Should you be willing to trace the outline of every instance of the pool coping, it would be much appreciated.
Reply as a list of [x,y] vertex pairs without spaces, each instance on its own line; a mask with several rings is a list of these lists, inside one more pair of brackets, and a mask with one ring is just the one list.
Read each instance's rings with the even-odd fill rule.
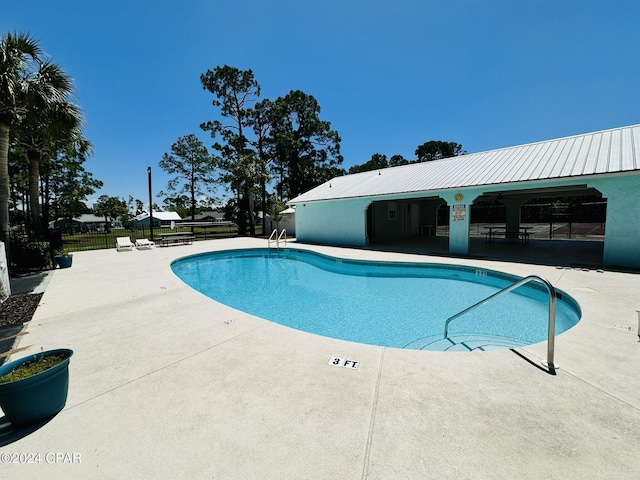
[[[171,270],[189,286],[219,302],[286,326],[328,337],[390,348],[409,348],[434,351],[496,350],[521,347],[548,340],[548,326],[551,321],[549,295],[554,294],[556,336],[573,327],[581,318],[581,310],[577,301],[561,289],[547,286],[545,279],[539,276],[529,277],[531,281],[512,291],[512,295],[533,298],[542,308],[540,315],[524,324],[524,328],[511,326],[510,335],[497,331],[490,333],[475,320],[471,326],[479,328],[480,332],[450,328],[446,339],[452,343],[443,350],[441,342],[447,314],[424,316],[429,304],[418,298],[419,292],[415,291],[410,298],[402,297],[387,299],[392,308],[382,320],[363,317],[365,324],[373,327],[387,325],[403,302],[421,301],[419,312],[410,319],[402,318],[404,324],[411,323],[416,336],[406,337],[399,341],[385,341],[383,334],[374,338],[358,339],[351,335],[334,335],[316,330],[319,325],[316,319],[327,315],[326,301],[322,304],[325,308],[306,316],[310,324],[295,322],[290,310],[285,320],[277,319],[282,305],[266,305],[270,310],[265,313],[263,298],[251,297],[251,307],[242,309],[228,296],[235,297],[241,289],[230,288],[229,284],[224,285],[226,301],[206,288],[225,281],[224,275],[229,275],[228,263],[223,275],[216,271],[218,261],[240,258],[266,259],[279,258],[303,263],[336,276],[324,281],[331,284],[328,289],[337,287],[341,295],[337,302],[344,301],[344,286],[339,286],[340,275],[367,278],[386,278],[389,282],[396,278],[436,279],[456,282],[461,290],[476,284],[496,289],[475,298],[480,301],[474,306],[482,306],[490,295],[521,281],[523,277],[483,267],[428,262],[380,261],[338,257],[303,248],[260,248],[227,249],[184,256],[171,262]],[[295,272],[296,281],[288,294],[293,304],[301,293],[305,303],[308,295],[317,296],[320,290],[301,287],[301,273]],[[456,298],[449,292],[447,298],[460,301],[458,308],[449,312],[455,316],[475,302],[463,299],[463,291],[459,291]],[[257,294],[283,278],[277,277],[264,278],[259,271]],[[539,336],[527,340],[516,336],[531,325],[534,321],[538,325]],[[425,289],[425,296],[431,291],[430,301],[437,301],[438,290],[436,286]],[[359,321],[339,323],[351,333],[350,326],[361,325]],[[563,310],[571,310],[571,319],[564,319],[570,326],[563,326]],[[342,305],[342,311],[349,312],[355,297],[351,296],[348,303]],[[489,305],[485,311],[490,322],[492,309]],[[181,264],[186,265],[185,273],[190,279],[183,278]],[[274,264],[271,268],[282,270],[286,266]],[[255,268],[262,269],[264,264],[261,259]],[[553,360],[547,357],[547,362],[553,365]],[[197,278],[190,277],[197,271]],[[422,348],[410,347],[422,344]]]
[[[542,366],[546,353],[546,342],[511,350],[475,353],[425,352],[363,345],[306,334],[223,306],[188,288],[168,268],[175,258],[216,249],[264,247],[267,240],[240,238],[129,252],[104,251],[76,253],[72,269],[55,270],[33,319],[19,343],[25,354],[49,348],[73,348],[68,406],[47,424],[27,435],[0,424],[1,452],[54,452],[81,453],[82,463],[2,466],[11,478],[115,477],[124,478],[206,476],[224,478],[538,478],[543,474],[552,478],[635,478],[634,461],[640,430],[640,378],[636,368],[640,346],[635,331],[637,301],[633,293],[640,291],[639,274],[562,269],[546,266],[289,243],[291,247],[359,260],[412,261],[484,267],[520,276],[539,274],[578,300],[584,314],[579,324],[556,338],[557,376],[549,375]],[[357,368],[332,366],[331,358],[358,361]]]

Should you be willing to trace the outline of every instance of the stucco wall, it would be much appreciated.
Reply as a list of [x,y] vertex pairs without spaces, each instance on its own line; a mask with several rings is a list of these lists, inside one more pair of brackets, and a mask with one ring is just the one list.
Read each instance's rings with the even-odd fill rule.
[[301,241],[339,245],[362,246],[366,245],[366,209],[371,200],[367,199],[349,199],[340,201],[312,202],[296,205],[296,238]]
[[600,179],[590,182],[590,186],[597,188],[607,200],[607,211],[603,260],[604,265],[611,266],[619,266],[640,267],[640,175],[627,175]]
[[[603,262],[606,266],[617,266],[640,267],[640,176],[637,172],[600,178],[588,177],[588,186],[598,189],[607,200],[607,214]],[[366,208],[373,199],[360,198],[333,201],[313,202],[296,205],[296,228],[297,238],[302,241],[340,245],[364,246],[367,242],[366,235]],[[449,244],[451,253],[467,253],[469,248],[469,229],[470,213],[468,208],[482,192],[482,188],[461,189],[454,191],[437,192],[452,207]],[[400,197],[388,198],[380,203],[380,208],[375,210],[376,220],[376,234],[381,226],[380,235],[385,236],[398,230],[389,227],[386,201],[404,202],[414,204],[415,200]],[[585,185],[586,177],[574,178],[561,181],[526,183],[527,189],[577,185]],[[432,219],[436,209],[420,201],[420,214],[416,216],[420,223]],[[516,190],[526,187],[522,184],[514,183],[501,189],[508,190]],[[458,205],[457,216],[454,220],[454,205]],[[462,198],[456,197],[456,193],[462,194]],[[380,242],[387,238],[378,238]],[[430,192],[432,197],[436,192]]]

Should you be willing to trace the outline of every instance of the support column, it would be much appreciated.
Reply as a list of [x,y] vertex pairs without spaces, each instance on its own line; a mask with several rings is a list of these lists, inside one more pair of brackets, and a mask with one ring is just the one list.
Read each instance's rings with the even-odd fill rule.
[[520,226],[521,216],[521,206],[523,205],[524,201],[520,199],[509,199],[507,200],[502,200],[502,202],[505,206],[505,212],[506,230],[513,233],[507,234],[508,238],[518,238],[518,230]]
[[457,254],[467,254],[469,250],[470,214],[470,206],[475,198],[478,196],[478,192],[470,192],[453,192],[440,195],[446,200],[450,207],[450,219],[449,252]]

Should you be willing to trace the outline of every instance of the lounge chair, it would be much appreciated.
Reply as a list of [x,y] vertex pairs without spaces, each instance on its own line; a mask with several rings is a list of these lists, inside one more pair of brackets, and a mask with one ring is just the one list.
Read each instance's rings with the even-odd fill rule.
[[156,245],[155,244],[155,243],[147,239],[136,239],[135,244],[136,248],[140,249],[141,248],[149,248],[149,249]]
[[130,237],[117,237],[116,240],[116,245],[117,251],[120,251],[126,249],[132,250],[134,246],[135,245],[131,242]]

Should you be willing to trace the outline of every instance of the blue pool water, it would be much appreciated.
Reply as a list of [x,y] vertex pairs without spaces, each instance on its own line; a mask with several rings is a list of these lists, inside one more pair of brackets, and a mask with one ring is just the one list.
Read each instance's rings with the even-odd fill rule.
[[[289,327],[333,338],[389,347],[437,350],[484,350],[515,347],[547,340],[548,316],[548,296],[545,289],[535,284],[521,287],[451,322],[448,339],[443,339],[444,322],[449,317],[516,281],[517,277],[490,270],[447,265],[347,260],[300,250],[243,249],[208,253],[179,259],[171,265],[174,273],[194,289],[225,305]],[[561,291],[557,304],[556,335],[566,331],[579,321],[581,313],[577,302]]]

